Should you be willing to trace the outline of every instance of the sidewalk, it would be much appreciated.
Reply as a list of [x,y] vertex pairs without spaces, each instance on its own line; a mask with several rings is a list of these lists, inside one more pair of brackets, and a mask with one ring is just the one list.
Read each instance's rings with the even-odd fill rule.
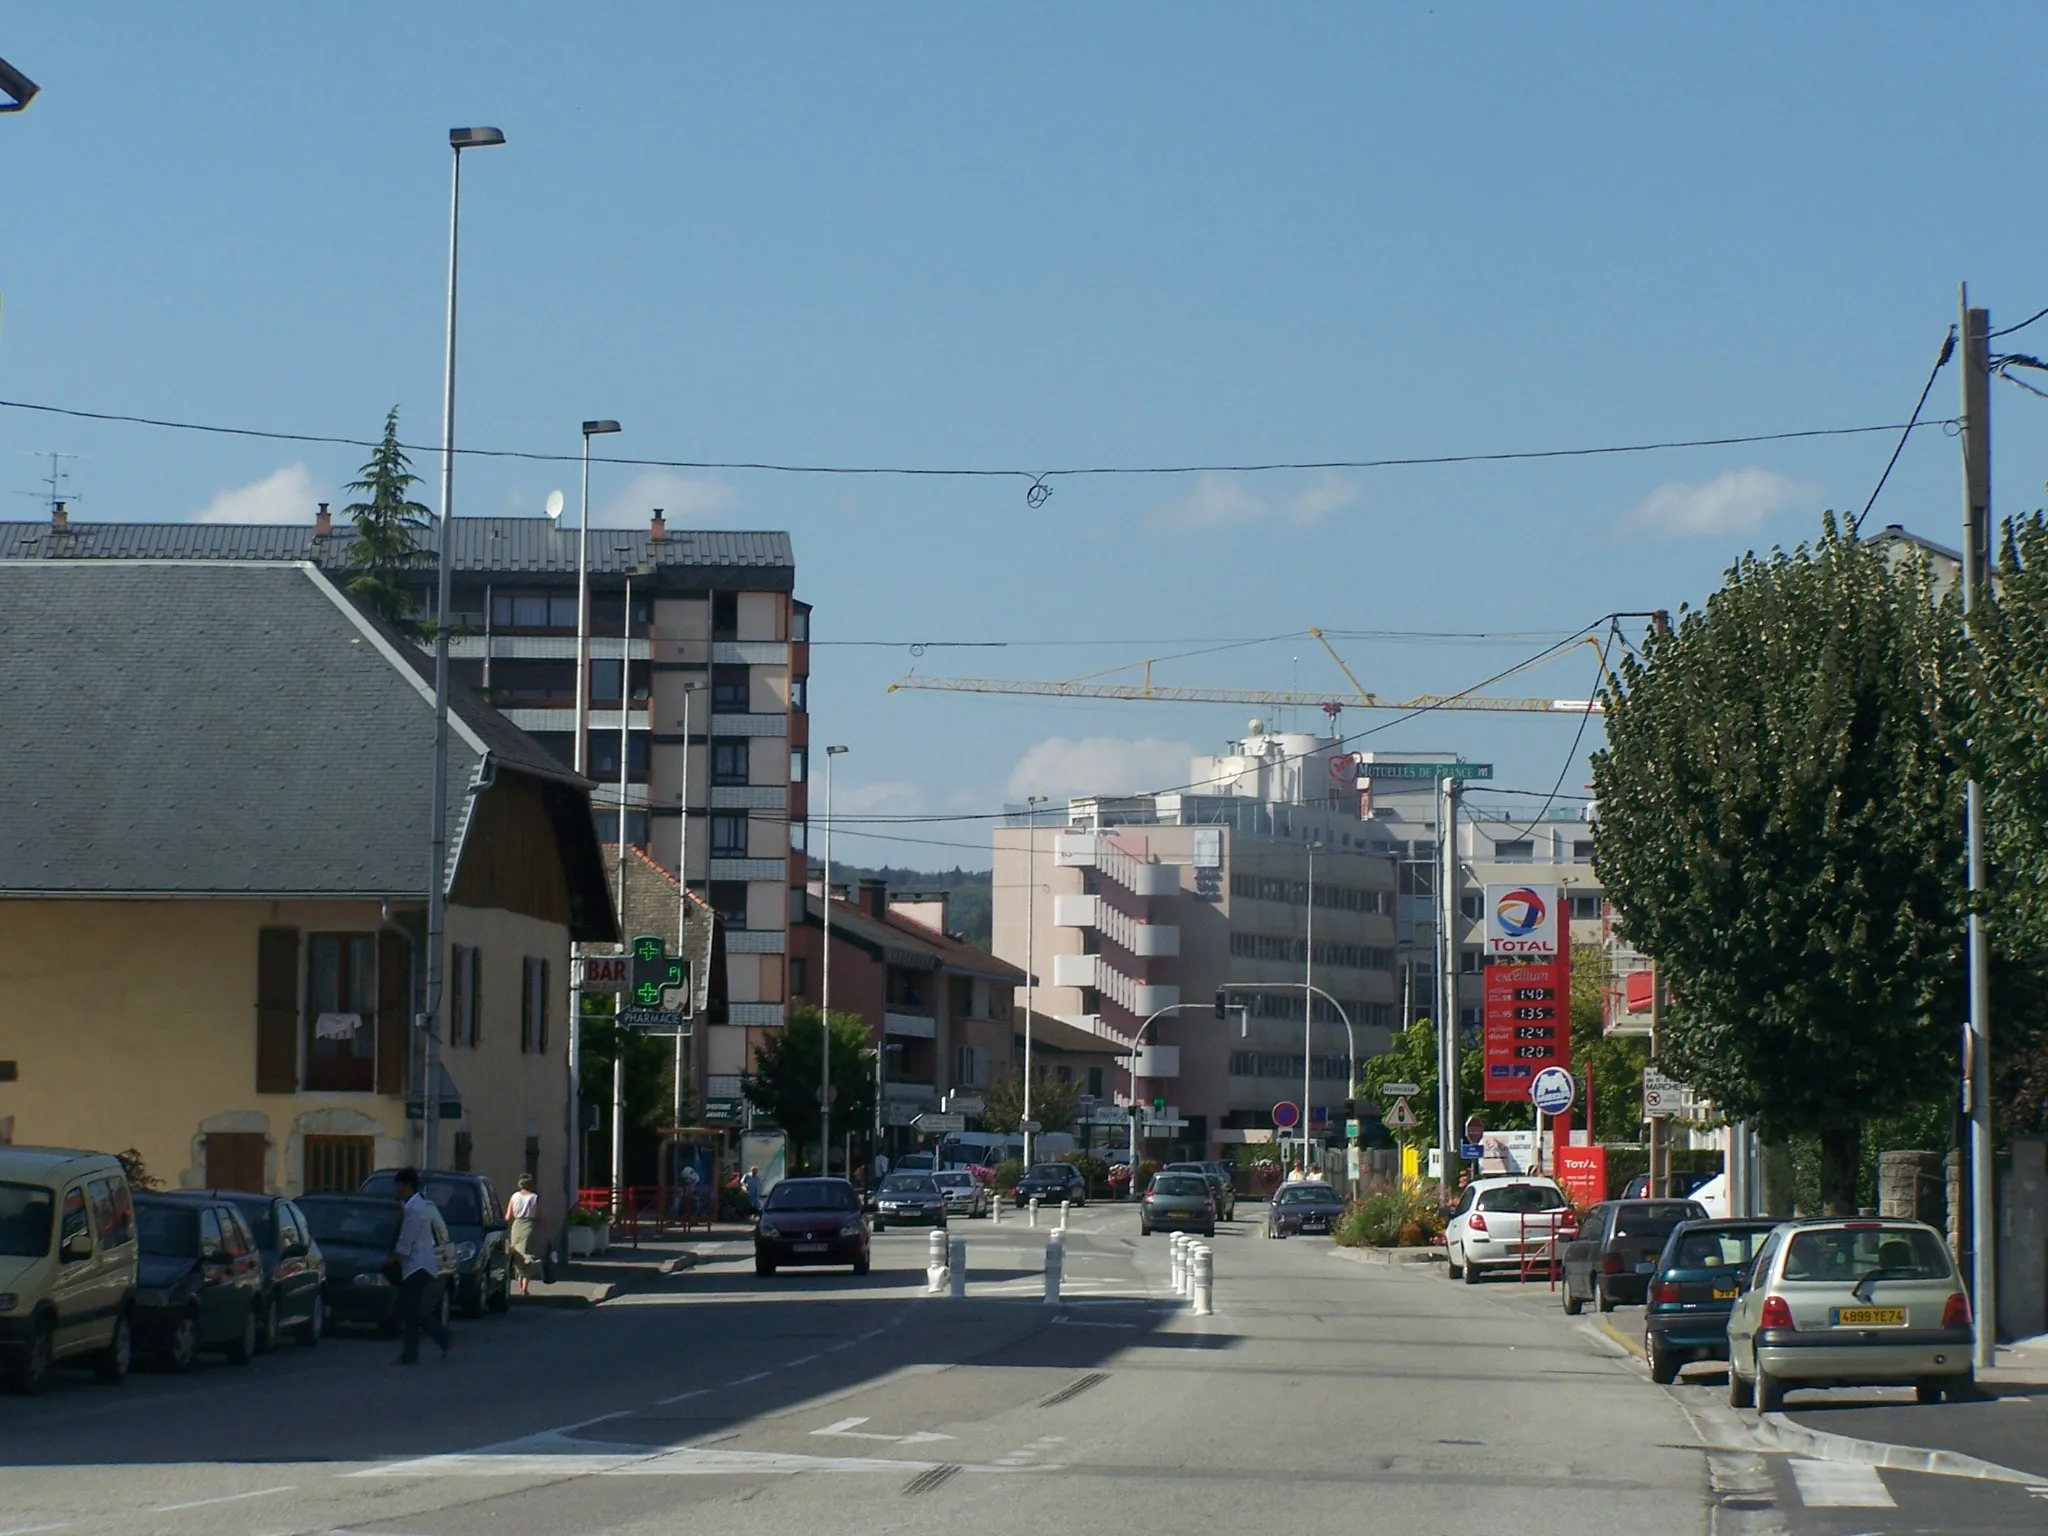
[[[2008,1344],[1999,1344],[1995,1351],[1996,1363],[1991,1369],[1978,1369],[1976,1378],[1979,1388],[1995,1396],[2004,1388],[2014,1389],[2048,1387],[2048,1334]],[[1607,1317],[1595,1315],[1586,1318],[1594,1327],[1639,1359],[1645,1357],[1642,1334],[1617,1328]]]
[[605,1253],[572,1259],[557,1267],[554,1282],[532,1281],[528,1296],[513,1295],[514,1304],[578,1309],[596,1306],[620,1294],[650,1285],[665,1277],[696,1265],[704,1245],[720,1246],[751,1239],[751,1226],[730,1223],[689,1234],[643,1235],[637,1245],[615,1237]]

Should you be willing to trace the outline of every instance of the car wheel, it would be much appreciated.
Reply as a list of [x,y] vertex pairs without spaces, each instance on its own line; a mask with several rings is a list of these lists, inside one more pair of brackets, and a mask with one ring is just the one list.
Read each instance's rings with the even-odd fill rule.
[[1645,1333],[1645,1354],[1653,1384],[1668,1385],[1676,1380],[1680,1366],[1676,1356],[1653,1336]]
[[1480,1269],[1466,1256],[1461,1253],[1465,1260],[1462,1269],[1462,1280],[1467,1285],[1477,1285],[1481,1277]]
[[486,1269],[478,1275],[474,1284],[462,1298],[462,1312],[465,1317],[473,1320],[482,1318],[487,1311],[489,1275]]
[[297,1328],[296,1337],[301,1346],[313,1346],[319,1343],[326,1330],[326,1317],[324,1295],[316,1292],[307,1319]]
[[445,1283],[441,1288],[437,1309],[437,1321],[443,1329],[447,1328],[451,1322],[452,1308],[450,1289]]
[[107,1346],[94,1359],[94,1370],[99,1380],[105,1384],[118,1385],[126,1379],[132,1362],[132,1327],[129,1315],[125,1311],[117,1315],[112,1336]]
[[1921,1405],[1938,1404],[1943,1400],[1944,1384],[1939,1378],[1926,1378],[1915,1382],[1915,1401]]
[[853,1275],[862,1276],[869,1274],[871,1270],[871,1259],[869,1255],[864,1254],[854,1262],[852,1269]]
[[886,1223],[879,1219],[874,1221],[872,1229],[874,1233],[879,1234],[886,1231]]
[[1446,1270],[1447,1278],[1455,1281],[1462,1278],[1463,1266],[1461,1262],[1462,1250],[1455,1245],[1447,1246],[1446,1254],[1447,1260]]
[[1594,1299],[1597,1310],[1602,1313],[1610,1313],[1615,1310],[1617,1304],[1603,1281],[1596,1279],[1594,1283]]
[[188,1312],[178,1320],[161,1355],[162,1364],[170,1371],[180,1373],[190,1370],[195,1365],[198,1349],[198,1321],[195,1313]]
[[1950,1403],[1979,1401],[1981,1396],[1972,1370],[1944,1380],[1944,1399]]
[[1728,1402],[1730,1407],[1739,1409],[1751,1407],[1754,1400],[1753,1385],[1745,1378],[1740,1375],[1735,1366],[1731,1349],[1728,1370]]
[[757,1257],[755,1265],[756,1276],[769,1277],[775,1275],[777,1266],[771,1261]]
[[239,1332],[224,1347],[225,1356],[229,1363],[236,1365],[247,1365],[255,1356],[259,1337],[258,1308],[253,1302],[246,1312]]
[[512,1281],[509,1265],[500,1277],[499,1285],[492,1294],[489,1305],[490,1310],[501,1315],[509,1313],[512,1300]]
[[1583,1301],[1573,1288],[1567,1276],[1560,1285],[1563,1311],[1568,1316],[1579,1316],[1583,1308]]
[[7,1378],[10,1391],[25,1395],[40,1394],[47,1386],[52,1369],[53,1339],[52,1326],[48,1318],[41,1318],[33,1325],[26,1343],[9,1367]]
[[1786,1389],[1785,1383],[1759,1364],[1754,1379],[1755,1407],[1760,1414],[1782,1411]]
[[1216,1229],[1213,1223],[1204,1228],[1204,1236],[1213,1239],[1216,1234]]
[[259,1303],[256,1316],[255,1353],[270,1354],[277,1346],[280,1333],[280,1312],[277,1297],[273,1294],[266,1300]]

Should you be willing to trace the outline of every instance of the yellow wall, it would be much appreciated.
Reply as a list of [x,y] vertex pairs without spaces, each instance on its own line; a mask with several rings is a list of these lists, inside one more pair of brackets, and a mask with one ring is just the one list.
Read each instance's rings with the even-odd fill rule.
[[[377,903],[237,901],[17,901],[0,902],[0,1056],[18,1063],[17,1081],[0,1083],[0,1123],[12,1116],[14,1142],[140,1152],[150,1173],[172,1188],[204,1184],[206,1131],[262,1132],[270,1139],[265,1176],[272,1190],[299,1193],[304,1133],[375,1135],[380,1166],[413,1160],[420,1152],[401,1099],[370,1093],[259,1094],[255,1090],[257,933],[266,926],[292,926],[306,933],[377,929],[381,915]],[[473,1136],[473,1166],[507,1190],[522,1169],[528,1129],[541,1138],[540,1188],[545,1202],[558,1206],[565,1135],[567,939],[563,928],[501,911],[452,907],[448,917],[449,941],[478,946],[484,955],[482,1047],[448,1050],[448,1068],[462,1092],[466,1118],[443,1127],[442,1162],[451,1162],[454,1131],[467,1128]],[[548,1053],[542,1056],[520,1053],[519,960],[529,953],[550,959]]]

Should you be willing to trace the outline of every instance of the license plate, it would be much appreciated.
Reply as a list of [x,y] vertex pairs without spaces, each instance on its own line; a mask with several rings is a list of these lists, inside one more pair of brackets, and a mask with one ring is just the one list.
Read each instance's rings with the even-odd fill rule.
[[1902,1327],[1907,1322],[1905,1308],[1860,1307],[1831,1309],[1831,1324],[1840,1327]]
[[793,1244],[793,1252],[804,1253],[826,1252],[828,1245],[821,1242],[804,1242]]
[[1636,1267],[1637,1274],[1648,1274],[1652,1272],[1654,1268],[1654,1264],[1650,1262],[1640,1262]]
[[1712,1292],[1712,1298],[1717,1301],[1732,1301],[1740,1294],[1738,1288],[1715,1288]]

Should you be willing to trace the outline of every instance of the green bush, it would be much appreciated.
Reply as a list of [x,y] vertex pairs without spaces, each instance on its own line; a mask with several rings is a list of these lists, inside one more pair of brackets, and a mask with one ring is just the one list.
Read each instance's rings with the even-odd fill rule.
[[1109,1163],[1104,1159],[1082,1151],[1073,1151],[1062,1156],[1059,1161],[1078,1167],[1083,1173],[1086,1197],[1090,1199],[1102,1198],[1108,1187]]
[[1352,1203],[1333,1229],[1334,1242],[1344,1246],[1401,1247],[1425,1246],[1442,1232],[1442,1218],[1435,1199],[1434,1187],[1393,1183],[1367,1187],[1364,1193]]
[[994,1188],[998,1193],[1007,1194],[1014,1190],[1022,1176],[1024,1169],[1021,1159],[1008,1159],[994,1165]]

